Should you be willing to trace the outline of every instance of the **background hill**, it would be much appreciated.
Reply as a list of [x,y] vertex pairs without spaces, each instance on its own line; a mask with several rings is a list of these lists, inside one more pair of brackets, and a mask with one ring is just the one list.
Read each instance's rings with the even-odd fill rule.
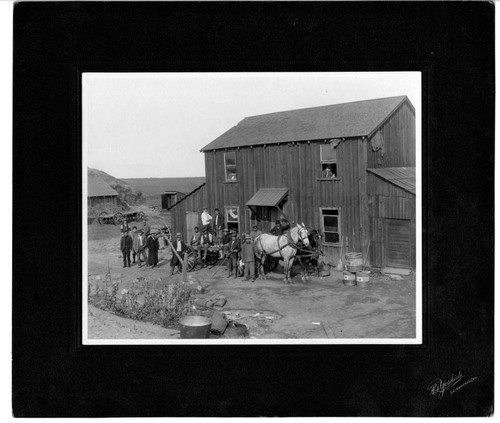
[[161,195],[166,191],[179,192],[185,194],[189,193],[204,183],[205,183],[206,177],[181,177],[177,178],[128,178],[121,180],[123,181],[141,192],[147,205],[153,207],[161,208]]
[[125,203],[129,205],[140,205],[145,203],[145,199],[142,192],[134,186],[132,186],[125,181],[114,177],[104,172],[97,169],[88,168],[88,176],[91,177],[91,176],[98,177],[111,186],[114,190],[118,192],[119,196],[119,203]]

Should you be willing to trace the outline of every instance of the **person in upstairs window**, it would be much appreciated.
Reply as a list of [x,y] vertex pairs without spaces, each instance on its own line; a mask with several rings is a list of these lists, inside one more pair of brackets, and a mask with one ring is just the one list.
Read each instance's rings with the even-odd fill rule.
[[331,167],[331,165],[327,165],[324,170],[323,173],[323,177],[326,178],[331,178],[333,177],[333,173]]

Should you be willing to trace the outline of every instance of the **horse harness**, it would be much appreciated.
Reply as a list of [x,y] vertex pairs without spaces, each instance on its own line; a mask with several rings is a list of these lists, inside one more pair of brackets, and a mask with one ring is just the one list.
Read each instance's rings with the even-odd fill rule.
[[277,250],[270,252],[265,252],[262,242],[259,235],[259,240],[261,247],[262,252],[264,256],[273,254],[279,252],[280,256],[284,261],[284,258],[281,252],[285,247],[290,246],[295,249],[298,250],[302,250],[298,244],[294,242],[292,238],[290,236],[289,232],[286,232],[286,237],[288,241],[288,243],[287,243],[282,246],[280,246],[279,242],[281,237],[285,236],[285,235],[278,235],[277,244],[279,248]]

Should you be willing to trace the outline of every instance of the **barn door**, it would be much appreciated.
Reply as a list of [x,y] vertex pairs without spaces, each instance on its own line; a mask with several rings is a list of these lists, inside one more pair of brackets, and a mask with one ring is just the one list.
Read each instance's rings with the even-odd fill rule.
[[186,226],[185,228],[186,232],[184,235],[184,240],[188,240],[191,236],[194,231],[194,227],[198,225],[198,221],[199,217],[197,212],[193,212],[187,211],[186,214]]
[[411,268],[411,254],[410,231],[410,220],[396,219],[384,219],[385,223],[384,240],[384,262],[385,266],[407,268]]

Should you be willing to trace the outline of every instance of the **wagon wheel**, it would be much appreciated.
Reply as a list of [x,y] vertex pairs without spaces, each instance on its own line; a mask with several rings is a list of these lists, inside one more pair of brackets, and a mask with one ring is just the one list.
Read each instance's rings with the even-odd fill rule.
[[106,216],[106,212],[101,212],[98,217],[98,219],[97,219],[99,224],[101,224],[101,225],[105,223],[105,221],[104,217]]
[[190,248],[187,251],[188,255],[187,260],[187,271],[189,272],[196,269],[198,263],[196,254],[194,250]]
[[121,224],[123,222],[124,218],[123,214],[118,212],[114,215],[113,220],[115,225]]
[[136,214],[136,220],[137,222],[141,222],[145,220],[146,217],[144,212],[140,211]]
[[270,272],[275,270],[278,265],[279,261],[279,259],[271,256],[267,256],[264,263],[264,269],[266,272]]

